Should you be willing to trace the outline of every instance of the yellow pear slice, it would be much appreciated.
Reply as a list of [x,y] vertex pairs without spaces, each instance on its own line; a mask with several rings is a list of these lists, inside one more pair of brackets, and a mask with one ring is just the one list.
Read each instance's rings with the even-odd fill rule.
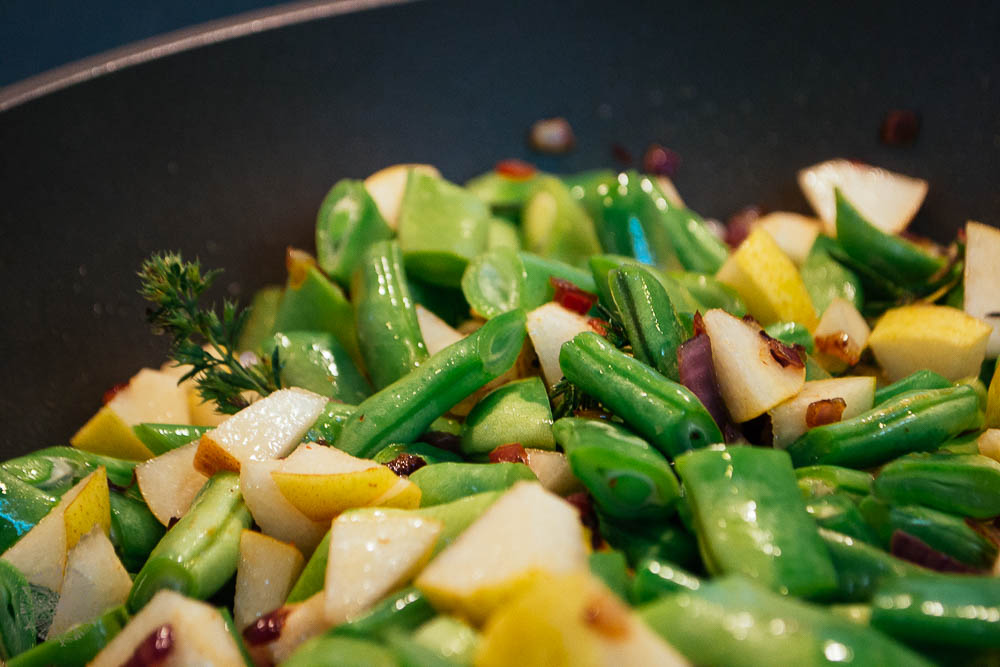
[[850,419],[870,409],[873,405],[876,382],[876,377],[850,376],[805,382],[800,393],[767,411],[771,419],[773,438],[773,447],[784,448],[809,429],[807,422],[807,414],[810,405],[819,401],[834,399],[842,399],[846,403],[840,420]]
[[207,475],[223,470],[239,471],[241,463],[273,459],[283,456],[294,448],[323,411],[328,398],[296,387],[277,391],[255,402],[229,418],[218,426],[201,437],[195,458],[195,468]]
[[283,496],[301,512],[312,520],[319,521],[329,520],[349,508],[368,506],[384,494],[397,483],[398,477],[385,466],[378,466],[364,470],[344,473],[320,474],[296,473],[277,471],[271,473],[274,480]]
[[916,304],[891,309],[885,312],[872,331],[868,343],[889,380],[896,381],[917,370],[930,369],[953,381],[969,376],[978,375],[992,330],[990,325],[958,309],[946,306]]
[[766,230],[760,227],[756,227],[719,270],[716,277],[736,290],[744,300],[751,314],[765,326],[780,321],[796,321],[813,331],[817,322],[816,313],[804,283],[795,265],[772,238]]
[[404,509],[414,509],[419,508],[422,495],[421,489],[417,485],[405,478],[399,478],[393,486],[384,494],[369,504],[374,507],[382,507]]
[[325,580],[325,613],[329,623],[341,623],[364,611],[391,590],[408,582],[427,561],[444,526],[441,521],[409,515],[395,515],[377,511],[345,514],[334,520],[331,528],[329,555]]
[[495,609],[529,586],[537,578],[586,568],[587,554],[583,529],[576,510],[561,498],[544,490],[540,484],[533,482],[519,482],[492,505],[453,542],[436,556],[417,578],[416,583],[438,610],[459,612],[476,621],[482,621]]
[[549,387],[554,386],[563,376],[559,361],[559,353],[563,343],[573,339],[577,334],[586,331],[593,331],[588,318],[565,308],[554,302],[549,302],[527,313],[526,320],[527,332],[538,358],[544,379]]
[[796,265],[801,266],[805,261],[811,249],[816,238],[821,232],[824,224],[818,219],[791,212],[772,212],[758,219],[756,224],[768,232],[781,249]]
[[439,177],[440,173],[433,165],[417,164],[397,164],[382,169],[372,174],[364,180],[364,186],[374,201],[379,211],[390,227],[395,230],[397,226],[398,219],[406,184],[410,171],[418,171],[434,177]]
[[131,578],[117,556],[108,536],[99,528],[95,527],[77,543],[68,555],[66,569],[52,623],[47,636],[52,637],[59,635],[77,624],[91,620],[113,606],[124,603],[132,586]]
[[162,524],[169,525],[171,520],[183,516],[208,478],[192,466],[199,443],[193,442],[151,459],[136,467],[135,472],[139,489],[149,509]]
[[97,526],[106,534],[110,534],[110,502],[106,471],[103,465],[82,480],[79,485],[80,489],[74,498],[67,504],[64,514],[67,550],[74,548],[81,538]]
[[282,605],[304,566],[304,557],[294,545],[280,541],[254,531],[244,530],[241,534],[234,603],[234,619],[237,629],[241,630],[261,616],[276,609]]
[[990,358],[1000,356],[1000,260],[1000,229],[969,220],[966,225],[966,247],[964,273],[964,309],[968,314],[981,319],[994,327],[987,346],[986,356]]
[[737,422],[747,421],[758,416],[799,392],[805,381],[805,366],[784,365],[773,356],[767,341],[762,337],[760,327],[755,324],[735,317],[720,309],[713,309],[704,314],[703,321],[711,343],[713,365],[721,393],[732,418]]

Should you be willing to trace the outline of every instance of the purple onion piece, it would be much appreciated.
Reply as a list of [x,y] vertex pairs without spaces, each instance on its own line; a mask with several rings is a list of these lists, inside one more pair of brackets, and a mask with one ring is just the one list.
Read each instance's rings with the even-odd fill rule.
[[732,420],[720,391],[715,373],[713,364],[710,339],[706,333],[700,333],[681,345],[678,350],[678,362],[680,382],[697,396],[719,426],[727,443],[738,442],[744,440],[743,435]]
[[938,572],[963,573],[970,574],[982,572],[980,570],[957,560],[951,556],[932,547],[920,539],[901,530],[896,530],[892,535],[890,543],[890,553],[901,559]]

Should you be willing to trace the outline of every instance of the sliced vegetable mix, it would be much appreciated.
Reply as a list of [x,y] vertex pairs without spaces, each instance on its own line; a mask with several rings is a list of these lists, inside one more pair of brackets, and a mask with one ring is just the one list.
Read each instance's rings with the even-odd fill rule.
[[0,659],[11,665],[512,665],[990,664],[1000,653],[1000,369],[995,371],[1000,317],[1000,230],[970,221],[966,238],[945,249],[903,233],[928,184],[841,159],[803,169],[798,179],[818,218],[783,212],[739,217],[725,240],[683,201],[664,174],[677,157],[659,146],[645,160],[661,176],[603,171],[555,176],[513,159],[459,187],[428,165],[400,164],[332,187],[316,215],[315,254],[289,249],[286,285],[262,288],[246,311],[227,301],[220,313],[200,302],[217,274],[172,253],[152,255],[138,273],[154,330],[171,336],[170,363],[142,372],[104,396],[104,404],[65,447],[50,447],[0,463]]

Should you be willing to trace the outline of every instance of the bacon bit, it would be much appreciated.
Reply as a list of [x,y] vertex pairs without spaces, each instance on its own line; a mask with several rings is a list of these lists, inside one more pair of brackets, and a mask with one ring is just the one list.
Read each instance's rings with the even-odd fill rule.
[[838,331],[828,335],[815,337],[815,342],[817,350],[822,353],[836,358],[850,365],[857,364],[860,359],[860,353],[852,343],[850,336],[845,331]]
[[564,499],[576,508],[579,514],[580,520],[584,527],[590,531],[592,548],[596,550],[600,547],[603,542],[599,532],[599,524],[596,513],[594,509],[592,499],[587,492],[583,491],[571,494]]
[[918,136],[921,122],[918,114],[909,110],[891,110],[884,115],[879,134],[881,142],[888,145],[904,145],[913,143]]
[[548,283],[555,289],[553,300],[568,310],[584,315],[589,311],[598,300],[598,296],[583,290],[570,281],[551,276]]
[[172,651],[174,644],[172,628],[171,624],[164,624],[156,629],[141,642],[139,643],[131,657],[121,667],[158,667],[164,664]]
[[500,445],[490,452],[489,457],[490,463],[501,463],[505,462],[512,463],[527,463],[527,454],[523,446],[519,443],[511,443]]
[[596,594],[588,600],[582,611],[582,618],[583,622],[605,637],[615,640],[623,640],[629,635],[629,614],[625,607],[608,594]]
[[838,422],[842,419],[843,412],[846,408],[846,401],[840,397],[818,400],[808,405],[805,418],[807,427],[812,428]]
[[419,439],[421,442],[447,451],[456,452],[460,452],[461,437],[454,434],[442,431],[426,431]]
[[403,452],[391,461],[384,464],[387,467],[395,474],[401,477],[409,475],[427,464],[426,460],[419,456]]
[[106,405],[112,401],[118,394],[129,386],[129,382],[123,382],[114,385],[103,394],[102,399],[102,405]]
[[673,178],[676,174],[681,163],[681,158],[677,153],[656,143],[652,143],[647,149],[643,157],[642,168],[645,173]]
[[625,166],[629,166],[633,163],[633,158],[630,152],[626,148],[619,144],[613,144],[611,147],[611,152],[614,159]]
[[603,337],[607,337],[610,325],[610,323],[600,318],[593,317],[588,319],[588,324],[594,332]]
[[528,136],[528,144],[534,150],[542,153],[553,154],[559,154],[568,152],[575,146],[575,138],[573,130],[568,121],[562,117],[537,120],[530,128]]
[[760,206],[752,205],[741,209],[729,217],[726,223],[725,241],[729,245],[734,248],[740,245],[749,235],[753,227],[759,218],[763,216],[764,211]]
[[537,173],[537,168],[532,164],[522,160],[512,158],[503,160],[497,163],[495,167],[495,172],[499,175],[511,180],[519,181],[528,180]]
[[260,617],[244,629],[242,634],[246,642],[251,645],[261,645],[275,641],[280,635],[286,620],[292,610],[291,606],[285,605],[273,611]]
[[804,360],[805,354],[805,350],[803,346],[798,344],[790,345],[784,343],[770,336],[762,329],[759,332],[760,336],[767,342],[771,356],[784,368],[790,367],[797,368],[804,368],[805,364]]
[[693,337],[703,334],[707,335],[707,330],[704,323],[703,317],[699,310],[696,310],[693,317]]

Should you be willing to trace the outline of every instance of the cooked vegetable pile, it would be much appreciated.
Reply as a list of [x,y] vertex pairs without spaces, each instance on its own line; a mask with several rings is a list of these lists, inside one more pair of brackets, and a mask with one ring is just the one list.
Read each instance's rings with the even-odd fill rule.
[[928,188],[925,182],[840,159],[802,170],[799,181],[818,218],[778,212],[723,231],[689,210],[666,178],[599,171],[558,178],[511,160],[460,188],[426,165],[401,165],[333,186],[318,212],[315,254],[289,249],[287,284],[258,291],[247,310],[227,302],[217,311],[204,296],[216,275],[173,253],[154,254],[138,271],[153,330],[171,337],[170,361],[108,391],[100,409],[69,442],[0,464],[0,656],[12,667],[52,665],[539,665],[991,664],[1000,659],[1000,370],[1000,230],[971,221],[948,248],[905,233]]

